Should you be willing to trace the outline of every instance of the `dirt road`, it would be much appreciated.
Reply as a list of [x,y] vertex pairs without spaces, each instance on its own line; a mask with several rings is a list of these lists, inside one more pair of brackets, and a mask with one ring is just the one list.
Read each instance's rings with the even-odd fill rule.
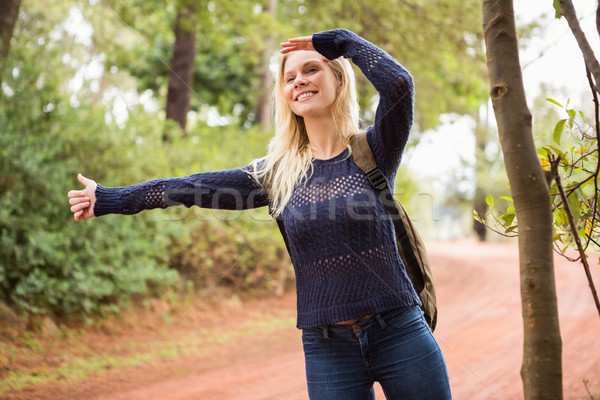
[[[429,244],[429,249],[437,285],[439,309],[439,322],[435,333],[447,361],[454,398],[458,400],[498,399],[509,400],[523,398],[520,374],[522,347],[522,326],[519,289],[518,252],[515,244],[482,244],[466,241]],[[129,400],[272,400],[276,399],[307,400],[299,330],[288,326],[277,329],[245,335],[236,340],[217,344],[202,355],[185,357],[159,365],[138,366],[127,373],[51,386],[30,393],[31,398]],[[561,331],[563,343],[563,366],[565,399],[589,399],[582,380],[589,380],[588,387],[595,394],[600,394],[600,322],[581,266],[577,263],[570,263],[557,256],[555,262]],[[295,299],[292,294],[262,306],[293,315]],[[594,278],[600,283],[600,267],[594,263]],[[379,387],[376,399],[385,399]]]

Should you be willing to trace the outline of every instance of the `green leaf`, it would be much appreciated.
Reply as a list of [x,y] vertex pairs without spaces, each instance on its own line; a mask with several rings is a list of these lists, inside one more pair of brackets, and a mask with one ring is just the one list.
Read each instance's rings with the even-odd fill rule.
[[473,210],[473,215],[475,220],[485,225],[486,221],[480,217],[477,211],[475,210]]
[[560,149],[553,146],[549,146],[549,148],[553,150],[556,155],[561,156],[564,160],[564,153]]
[[565,124],[567,121],[566,119],[562,119],[556,124],[553,135],[554,142],[559,145],[560,145],[560,140]]
[[556,19],[560,19],[562,14],[562,8],[561,10],[560,0],[553,0],[553,6],[555,10],[555,17]]
[[514,213],[515,211],[515,207],[514,205],[510,205],[507,209],[507,213]]
[[548,151],[544,148],[538,148],[537,151],[538,155],[542,157],[547,159],[548,157]]
[[575,224],[577,224],[579,220],[580,214],[580,202],[578,198],[577,194],[573,193],[568,198],[569,208],[573,218]]
[[574,194],[575,193],[580,202],[584,202],[588,201],[588,197],[580,186],[575,190]]
[[[563,108],[563,106],[555,100],[550,98],[546,98],[546,100],[562,108]],[[560,0],[555,0],[555,3],[558,3],[559,1]],[[559,5],[558,5],[559,7],[561,6]]]
[[510,227],[512,224],[514,220],[516,215],[514,214],[507,214],[500,217],[501,220],[502,218],[503,224],[506,227]]
[[493,208],[494,204],[493,196],[492,195],[488,195],[486,198],[486,202],[490,208]]
[[555,220],[557,225],[563,227],[568,226],[569,223],[566,211],[563,209],[556,209],[554,215],[555,213]]
[[503,199],[510,202],[514,202],[514,201],[511,197],[505,196],[501,196],[501,199]]

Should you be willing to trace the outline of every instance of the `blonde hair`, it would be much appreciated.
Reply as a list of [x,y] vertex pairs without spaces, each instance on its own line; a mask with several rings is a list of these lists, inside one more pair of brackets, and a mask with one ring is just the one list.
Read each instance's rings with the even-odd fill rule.
[[[271,202],[271,212],[273,216],[279,216],[290,199],[296,186],[306,181],[312,173],[312,152],[309,144],[309,140],[303,118],[293,113],[284,97],[284,70],[289,53],[281,58],[278,74],[273,92],[273,100],[275,111],[274,121],[275,133],[268,146],[268,150],[265,157],[253,161],[253,177],[266,188]],[[336,98],[332,106],[332,115],[336,128],[336,132],[349,148],[349,139],[359,130],[359,108],[354,71],[349,61],[341,57],[327,62],[340,84]]]

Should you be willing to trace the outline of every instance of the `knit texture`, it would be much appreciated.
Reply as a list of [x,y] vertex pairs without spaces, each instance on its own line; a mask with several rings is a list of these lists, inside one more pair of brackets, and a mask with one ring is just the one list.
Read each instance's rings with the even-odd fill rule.
[[[418,305],[420,301],[407,275],[397,249],[394,227],[382,202],[363,172],[355,163],[349,151],[345,151],[329,160],[313,159],[313,172],[309,179],[297,187],[283,212],[283,217],[296,276],[298,313],[296,325],[300,328],[320,327],[400,307]],[[367,138],[377,163],[389,182],[391,190],[412,123],[413,111],[413,81],[408,71],[384,51],[348,30],[332,30],[312,35],[315,49],[330,60],[339,57],[351,58],[379,92],[380,97],[374,125],[367,129]],[[225,209],[247,209],[268,205],[268,197],[263,188],[254,181],[246,168],[200,173],[181,178],[161,179],[122,188],[105,188],[99,185],[96,192],[97,200],[94,211],[97,216],[110,213],[133,214],[146,209],[178,205]]]

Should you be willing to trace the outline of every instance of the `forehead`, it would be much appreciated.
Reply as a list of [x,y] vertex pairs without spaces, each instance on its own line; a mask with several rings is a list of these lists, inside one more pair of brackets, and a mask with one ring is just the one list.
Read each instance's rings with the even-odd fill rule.
[[284,74],[302,68],[305,64],[313,62],[324,63],[323,56],[319,53],[315,51],[302,50],[290,53],[285,62],[284,70]]

